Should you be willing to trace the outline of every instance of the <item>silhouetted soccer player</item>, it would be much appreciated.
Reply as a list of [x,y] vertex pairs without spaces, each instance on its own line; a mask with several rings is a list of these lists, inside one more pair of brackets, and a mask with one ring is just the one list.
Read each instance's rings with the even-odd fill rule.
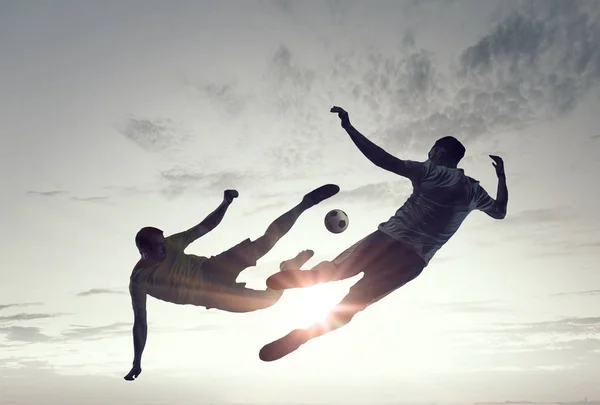
[[322,262],[309,271],[299,269],[312,255],[312,251],[304,251],[296,258],[283,263],[282,271],[267,278],[267,287],[274,289],[302,288],[321,283],[349,278],[363,272],[363,277],[352,287],[347,295],[328,316],[325,322],[317,323],[306,329],[296,329],[286,336],[263,347],[259,355],[264,362],[276,360],[294,351],[309,340],[334,330],[350,322],[354,315],[417,277],[427,265],[434,255],[453,235],[470,212],[474,210],[481,210],[494,219],[503,219],[506,215],[508,196],[503,161],[500,157],[490,155],[498,177],[498,185],[496,201],[477,182],[456,167],[465,154],[465,147],[454,137],[445,137],[438,140],[429,152],[428,160],[421,162],[398,159],[368,140],[351,125],[347,112],[339,107],[333,107],[330,112],[338,114],[342,125],[361,152],[372,162],[379,167],[409,179],[413,185],[413,193],[399,210],[386,222],[380,224],[377,230],[356,243],[332,261]]
[[270,289],[256,290],[246,288],[244,283],[237,283],[236,279],[243,270],[256,264],[292,227],[302,213],[315,205],[339,192],[338,185],[329,184],[320,187],[305,195],[300,203],[271,223],[264,234],[255,240],[246,239],[228,250],[209,258],[183,253],[188,245],[215,228],[222,220],[230,204],[239,194],[234,190],[225,190],[223,202],[199,224],[187,230],[164,238],[162,230],[151,227],[142,228],[137,234],[135,239],[141,258],[135,266],[131,275],[129,287],[134,314],[133,338],[134,342],[134,357],[132,370],[123,378],[131,381],[141,374],[141,359],[147,338],[146,299],[149,295],[161,300],[177,304],[201,306],[239,313],[255,311],[272,306],[280,299],[282,292]]

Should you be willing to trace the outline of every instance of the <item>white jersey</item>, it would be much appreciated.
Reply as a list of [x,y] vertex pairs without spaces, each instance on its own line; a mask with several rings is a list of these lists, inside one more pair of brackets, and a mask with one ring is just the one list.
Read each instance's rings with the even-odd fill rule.
[[378,229],[389,236],[410,246],[427,264],[438,250],[453,236],[469,213],[476,209],[484,211],[491,209],[495,202],[477,181],[465,175],[462,169],[445,167],[437,165],[428,160],[424,162],[405,161],[412,174],[413,193],[389,220],[379,225]]

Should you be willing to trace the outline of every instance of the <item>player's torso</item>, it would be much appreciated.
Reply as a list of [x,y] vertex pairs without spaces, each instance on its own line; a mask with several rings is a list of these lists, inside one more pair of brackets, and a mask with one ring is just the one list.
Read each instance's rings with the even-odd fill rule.
[[430,165],[424,177],[421,181],[413,183],[413,193],[388,221],[380,225],[379,229],[395,238],[406,242],[413,246],[426,261],[457,231],[464,220],[472,210],[473,192],[473,180],[464,174],[461,169],[451,169],[439,166]]
[[165,259],[160,263],[149,269],[145,269],[146,271],[144,282],[147,294],[155,298],[165,301],[178,304],[196,304],[204,286],[202,274],[202,265],[207,258],[193,255],[185,254],[183,251],[167,246]]

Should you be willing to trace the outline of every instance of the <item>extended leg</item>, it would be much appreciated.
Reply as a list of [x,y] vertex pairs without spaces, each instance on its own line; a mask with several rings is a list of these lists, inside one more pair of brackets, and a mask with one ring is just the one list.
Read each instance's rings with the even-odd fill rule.
[[387,295],[390,291],[386,290],[384,286],[380,286],[380,291],[371,287],[373,280],[369,277],[364,277],[353,286],[348,294],[328,315],[325,321],[316,323],[305,329],[298,329],[294,330],[287,335],[266,345],[260,350],[259,355],[260,359],[264,361],[275,361],[291,353],[310,340],[340,328],[349,323],[356,314],[364,309],[382,295]]
[[[297,329],[282,338],[266,345],[260,350],[259,357],[264,361],[273,361],[281,358],[291,353],[310,340],[340,328],[349,323],[356,314],[372,304],[380,300],[403,285],[414,279],[421,273],[422,265],[418,263],[414,265],[409,261],[405,267],[395,267],[391,265],[393,261],[388,261],[384,259],[374,265],[370,272],[366,272],[363,278],[354,285],[346,296],[329,314],[324,322],[316,323],[305,329]],[[386,263],[390,264],[387,270],[377,267]],[[390,255],[391,259],[395,258]]]
[[287,212],[282,215],[270,224],[264,234],[253,242],[255,250],[255,255],[259,258],[268,253],[283,236],[289,232],[302,213],[317,204],[337,194],[340,190],[339,186],[331,184],[327,184],[316,189],[305,195],[300,203]]

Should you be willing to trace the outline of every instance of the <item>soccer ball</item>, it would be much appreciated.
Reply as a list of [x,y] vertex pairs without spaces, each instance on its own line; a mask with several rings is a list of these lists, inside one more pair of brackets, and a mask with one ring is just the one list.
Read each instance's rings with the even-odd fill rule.
[[337,234],[344,232],[348,227],[349,223],[349,219],[347,214],[343,211],[339,209],[335,209],[328,212],[324,218],[324,222],[326,229],[330,232]]

